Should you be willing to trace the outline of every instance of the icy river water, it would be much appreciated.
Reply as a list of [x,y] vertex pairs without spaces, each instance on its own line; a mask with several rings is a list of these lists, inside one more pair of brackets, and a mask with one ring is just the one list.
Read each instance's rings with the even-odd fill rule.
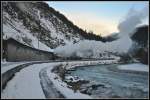
[[[95,84],[99,84],[99,86],[93,89],[87,88],[89,89],[85,92],[88,93],[91,95],[91,96],[99,98],[99,97],[106,98],[143,98],[147,98],[148,96],[149,89],[148,88],[148,73],[146,72],[142,72],[126,71],[122,71],[118,70],[116,66],[119,66],[116,64],[112,64],[114,65],[99,65],[93,66],[77,67],[75,71],[71,71],[71,75],[73,76],[77,76],[82,78],[86,80],[90,80],[90,82]],[[80,88],[84,88],[86,86],[84,85]]]

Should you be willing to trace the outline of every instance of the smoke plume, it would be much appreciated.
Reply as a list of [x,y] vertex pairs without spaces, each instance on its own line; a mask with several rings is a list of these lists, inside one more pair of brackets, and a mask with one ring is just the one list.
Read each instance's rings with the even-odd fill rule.
[[130,9],[125,19],[125,20],[122,21],[118,26],[119,31],[119,35],[122,36],[128,35],[133,32],[138,24],[142,23],[142,19],[143,21],[147,16],[148,18],[149,12],[148,6],[145,6],[142,10],[138,11],[137,11],[133,8]]

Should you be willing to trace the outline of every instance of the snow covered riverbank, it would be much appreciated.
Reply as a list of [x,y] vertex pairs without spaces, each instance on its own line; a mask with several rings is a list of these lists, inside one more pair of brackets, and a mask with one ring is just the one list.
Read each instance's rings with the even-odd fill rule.
[[57,89],[58,90],[66,97],[64,98],[73,99],[93,99],[88,95],[83,94],[78,91],[79,92],[74,92],[72,89],[68,88],[68,85],[60,79],[60,77],[54,73],[51,72],[52,68],[48,68],[47,73],[48,76],[53,83],[54,85]]
[[63,63],[64,66],[62,67],[66,67],[67,70],[73,68],[80,66],[88,65],[92,65],[103,64],[110,64],[119,63],[119,59],[115,59],[113,60],[102,60],[88,61],[72,61]]
[[117,67],[121,70],[127,70],[136,71],[140,71],[149,72],[149,67],[150,66],[139,63],[135,63],[137,64],[131,64],[121,65]]

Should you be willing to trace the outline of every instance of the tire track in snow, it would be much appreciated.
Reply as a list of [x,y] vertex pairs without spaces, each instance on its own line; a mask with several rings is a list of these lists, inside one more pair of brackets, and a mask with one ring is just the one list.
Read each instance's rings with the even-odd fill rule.
[[25,68],[24,68],[18,73],[16,73],[14,78],[10,81],[8,83],[7,87],[3,90],[1,94],[2,94],[2,98],[5,99],[5,98],[10,99],[28,99],[30,98],[35,99],[39,98],[38,99],[42,98],[41,99],[45,98],[45,96],[41,87],[39,75],[39,71],[40,72],[42,68],[53,65],[52,63],[47,64],[49,63],[44,64],[42,63],[43,64],[38,64],[30,65],[29,67]]
[[24,68],[29,66],[30,65],[41,63],[46,63],[47,62],[48,64],[48,61],[42,62],[44,61],[40,62],[30,62],[23,64],[22,64],[11,69],[2,74],[2,81],[1,79],[2,83],[1,81],[2,85],[2,90],[5,89],[6,86],[9,81],[14,77],[15,73],[19,72],[20,70]]
[[47,74],[47,72],[48,68],[44,68],[40,71],[39,76],[41,80],[40,81],[40,82],[44,93],[47,99],[48,98],[66,98],[59,92],[61,91],[58,91],[55,87],[53,83],[49,78]]

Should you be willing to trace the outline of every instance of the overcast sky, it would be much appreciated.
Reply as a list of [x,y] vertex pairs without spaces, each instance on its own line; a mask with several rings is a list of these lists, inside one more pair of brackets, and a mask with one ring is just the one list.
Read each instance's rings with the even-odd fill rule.
[[[52,7],[56,10],[63,14],[70,20],[75,24],[82,28],[82,29],[86,29],[87,31],[91,30],[96,34],[100,34],[103,36],[109,35],[110,34],[114,32],[118,32],[117,25],[118,27],[119,22],[123,20],[127,14],[130,9],[133,8],[136,10],[140,10],[146,6],[150,6],[148,5],[148,1],[119,1],[121,2],[117,1],[116,2],[112,1],[107,2],[105,1],[94,1],[96,2],[89,1],[85,2],[77,1],[54,1],[49,2],[46,3],[48,3],[50,7]],[[148,18],[143,21],[143,23],[148,23]]]

